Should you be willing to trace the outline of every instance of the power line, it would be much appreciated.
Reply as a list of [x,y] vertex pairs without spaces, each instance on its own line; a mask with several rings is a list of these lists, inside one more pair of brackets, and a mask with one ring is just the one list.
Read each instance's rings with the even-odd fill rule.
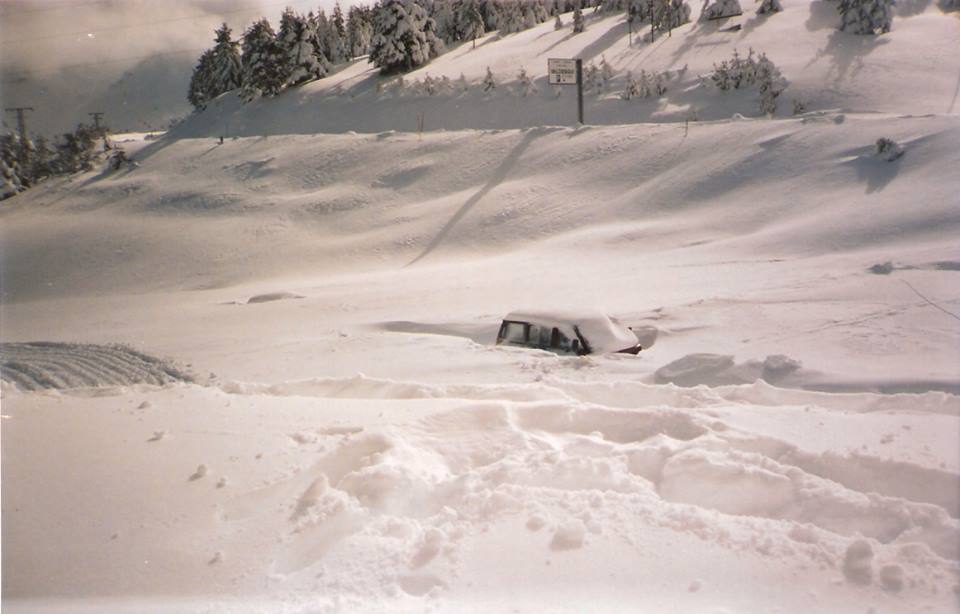
[[50,40],[69,36],[86,35],[152,26],[161,24],[206,18],[218,18],[224,15],[259,12],[266,8],[284,5],[296,4],[307,0],[285,0],[287,1],[261,5],[249,5],[243,8],[213,13],[207,13],[169,19],[152,21],[100,29],[68,32],[63,32],[47,36],[33,37],[25,39],[2,40],[1,43],[20,44],[27,44],[39,41]]

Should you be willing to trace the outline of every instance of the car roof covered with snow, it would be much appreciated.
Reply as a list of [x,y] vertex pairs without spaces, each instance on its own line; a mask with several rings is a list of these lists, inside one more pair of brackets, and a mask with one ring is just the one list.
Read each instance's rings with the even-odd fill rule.
[[503,320],[537,324],[551,328],[555,327],[571,338],[581,338],[588,344],[590,353],[603,353],[616,352],[636,347],[640,341],[633,332],[617,320],[597,310],[578,310],[574,311],[558,310],[517,310],[506,315]]

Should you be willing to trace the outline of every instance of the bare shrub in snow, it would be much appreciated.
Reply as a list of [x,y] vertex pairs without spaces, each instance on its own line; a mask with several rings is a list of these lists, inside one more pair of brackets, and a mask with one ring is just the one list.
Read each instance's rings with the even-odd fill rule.
[[888,162],[892,162],[903,155],[904,151],[903,147],[893,140],[886,138],[879,138],[875,145],[875,155],[879,158]]
[[564,25],[559,14],[557,14],[555,20],[554,25],[554,29],[557,30],[563,29]]
[[771,14],[777,12],[781,12],[783,8],[779,0],[760,0],[760,6],[757,11],[757,15]]
[[793,115],[798,115],[803,114],[806,110],[806,102],[800,99],[792,99]]
[[894,0],[841,0],[837,6],[841,16],[841,23],[839,29],[842,31],[865,35],[889,32],[891,28]]
[[705,8],[701,14],[701,20],[722,19],[720,18],[729,17],[742,14],[742,10],[738,0],[715,0]]
[[724,91],[746,87],[756,87],[760,94],[760,111],[766,114],[773,114],[776,109],[776,101],[786,86],[786,82],[779,70],[763,52],[756,58],[751,48],[748,55],[745,59],[735,49],[733,58],[714,65],[714,71],[710,77],[713,83],[720,89]]

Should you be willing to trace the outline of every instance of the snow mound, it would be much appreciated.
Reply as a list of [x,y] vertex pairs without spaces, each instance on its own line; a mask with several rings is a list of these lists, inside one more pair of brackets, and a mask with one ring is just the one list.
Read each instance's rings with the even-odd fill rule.
[[277,301],[283,300],[300,299],[304,298],[303,296],[293,292],[282,291],[280,292],[276,292],[260,294],[251,297],[245,302],[248,304],[252,304]]
[[0,343],[1,371],[3,380],[23,390],[63,389],[141,384],[162,385],[174,382],[193,382],[193,377],[169,361],[154,357],[125,346],[63,343],[54,342]]

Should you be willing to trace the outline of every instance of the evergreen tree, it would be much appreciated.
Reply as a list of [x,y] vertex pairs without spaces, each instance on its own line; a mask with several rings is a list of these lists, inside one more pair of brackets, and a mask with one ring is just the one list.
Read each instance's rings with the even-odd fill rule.
[[496,83],[492,72],[489,65],[486,70],[486,74],[483,83],[483,91],[488,92],[496,88]]
[[651,31],[666,31],[672,36],[672,29],[690,21],[691,10],[688,4],[683,0],[652,0],[650,12],[651,18]]
[[224,23],[215,32],[215,43],[210,60],[209,73],[209,93],[212,98],[240,87],[242,82],[242,67],[238,41],[231,40],[231,29]]
[[62,140],[56,144],[57,156],[57,170],[61,173],[71,173],[79,171],[92,170],[96,147],[97,133],[92,127],[81,124],[72,132],[64,133],[61,138]]
[[330,21],[331,30],[335,33],[334,49],[329,60],[335,64],[341,63],[350,59],[351,57],[350,51],[349,38],[342,10],[338,1],[334,7]]
[[565,26],[564,25],[561,19],[560,14],[557,14],[555,18],[554,27],[555,30],[559,30],[563,28]]
[[450,44],[459,40],[459,35],[457,23],[456,8],[455,3],[449,0],[441,0],[430,3],[428,13],[434,21],[437,35],[445,44]]
[[241,96],[243,100],[249,101],[261,95],[270,96],[278,94],[283,88],[289,75],[284,51],[278,42],[273,30],[267,19],[261,19],[250,26],[244,34],[242,45],[243,51],[242,57],[243,81]]
[[368,54],[372,33],[372,20],[370,10],[365,7],[352,6],[348,9],[347,28],[347,43],[350,59]]
[[189,83],[187,96],[188,100],[195,110],[203,110],[207,104],[214,96],[212,87],[213,77],[213,50],[206,50],[201,55],[197,65],[193,72]]
[[282,16],[280,30],[278,34],[279,43],[284,52],[284,63],[283,72],[287,75],[285,85],[295,85],[310,80],[322,78],[330,72],[330,64],[326,57],[314,47],[317,33],[313,30],[314,24],[308,17],[295,14],[288,8]]
[[757,15],[770,14],[782,11],[783,8],[779,0],[759,0],[761,4],[757,11]]
[[24,148],[17,136],[10,134],[0,135],[0,201],[27,189],[29,183],[21,164]]
[[632,75],[632,72],[628,70],[625,77],[624,89],[620,96],[624,100],[629,100],[640,96],[639,83],[635,81]]
[[580,33],[585,31],[585,25],[581,9],[579,4],[579,2],[574,10],[573,19],[573,33]]
[[894,0],[840,0],[838,7],[841,17],[840,30],[858,34],[867,34],[886,33],[890,31],[891,27]]
[[605,61],[605,56],[602,56],[600,66],[600,79],[602,83],[603,91],[608,91],[610,83],[615,75],[615,71],[610,64]]
[[30,158],[30,177],[33,182],[56,174],[56,161],[55,151],[50,147],[46,138],[40,136],[35,139],[33,149]]
[[539,91],[538,89],[523,67],[520,67],[518,74],[518,86],[521,96],[526,97],[531,94],[535,94]]
[[527,28],[524,16],[523,6],[519,0],[510,0],[501,4],[498,10],[497,29],[502,35],[507,35],[522,31]]
[[474,49],[476,46],[476,39],[485,34],[485,28],[483,18],[476,2],[467,2],[462,4],[462,10],[458,17],[459,29],[459,35],[461,40],[471,40]]
[[373,37],[371,43],[370,62],[379,67],[384,74],[400,71],[407,71],[426,64],[433,58],[438,56],[443,47],[442,43],[435,33],[435,25],[418,3],[411,0],[386,0],[375,16]]

